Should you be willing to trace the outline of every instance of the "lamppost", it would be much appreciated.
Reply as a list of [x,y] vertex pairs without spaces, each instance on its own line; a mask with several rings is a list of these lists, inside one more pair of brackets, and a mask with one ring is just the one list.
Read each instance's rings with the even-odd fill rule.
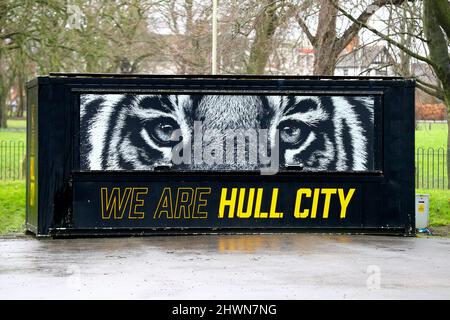
[[211,71],[212,75],[218,74],[217,73],[217,1],[219,0],[213,0],[212,19],[212,69]]

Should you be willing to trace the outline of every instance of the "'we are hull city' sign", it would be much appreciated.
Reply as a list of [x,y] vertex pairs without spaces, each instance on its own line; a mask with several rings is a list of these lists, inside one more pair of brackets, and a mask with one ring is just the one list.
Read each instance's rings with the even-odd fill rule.
[[27,228],[39,235],[89,235],[138,234],[166,232],[213,232],[220,230],[256,229],[260,231],[280,229],[342,230],[360,232],[414,233],[414,114],[413,110],[414,84],[405,80],[347,79],[310,80],[292,77],[281,79],[266,77],[193,78],[189,77],[103,77],[69,76],[36,78],[28,87],[29,112],[27,200]]

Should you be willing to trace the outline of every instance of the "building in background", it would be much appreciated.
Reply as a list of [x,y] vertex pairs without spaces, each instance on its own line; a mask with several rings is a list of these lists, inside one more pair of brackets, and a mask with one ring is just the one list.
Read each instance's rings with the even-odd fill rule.
[[363,47],[354,46],[348,47],[339,58],[336,66],[334,75],[339,76],[395,76],[394,67],[394,60],[388,51],[387,47],[382,45],[373,45],[371,46],[361,46]]
[[280,43],[275,46],[272,54],[266,67],[265,72],[269,74],[288,75],[313,75],[314,57],[315,53],[313,48],[309,41],[303,36],[298,39],[287,41]]

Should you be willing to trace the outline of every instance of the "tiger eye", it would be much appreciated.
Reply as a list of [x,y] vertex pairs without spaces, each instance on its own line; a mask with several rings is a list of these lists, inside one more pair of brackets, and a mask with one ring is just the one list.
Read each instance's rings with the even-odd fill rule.
[[300,140],[302,131],[299,126],[284,126],[280,131],[280,136],[283,142],[293,144],[297,143]]
[[160,140],[167,141],[171,140],[172,135],[174,130],[174,128],[172,125],[168,124],[160,124],[155,128],[155,132],[157,136]]
[[164,146],[173,144],[173,143],[177,142],[174,134],[179,128],[178,124],[174,120],[170,118],[161,118],[148,122],[146,127],[149,134],[156,143]]

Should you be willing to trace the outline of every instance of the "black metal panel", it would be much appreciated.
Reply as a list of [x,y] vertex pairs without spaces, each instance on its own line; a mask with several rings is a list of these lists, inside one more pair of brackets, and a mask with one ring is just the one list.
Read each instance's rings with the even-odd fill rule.
[[[40,236],[52,235],[85,235],[136,234],[162,232],[199,232],[225,230],[320,230],[376,233],[380,232],[414,234],[414,81],[395,78],[361,78],[357,79],[308,77],[307,79],[298,77],[232,76],[227,77],[191,76],[165,76],[73,75],[59,74],[49,77],[40,77],[28,85],[29,115],[33,113],[33,105],[38,106],[38,155],[36,172],[38,207],[37,231],[33,226],[37,216],[27,195],[27,225],[30,230]],[[131,170],[80,172],[80,94],[87,93],[172,93],[232,94],[237,92],[242,95],[271,95],[364,96],[369,95],[375,97],[374,129],[375,170],[371,172],[306,172],[285,170],[269,176],[253,172],[163,172]],[[270,212],[273,190],[278,191],[274,212],[283,212],[282,218],[274,214],[272,218],[238,218],[218,218],[223,187],[231,192],[232,188],[246,188],[247,195],[254,188],[256,206],[257,188],[262,188],[261,212]],[[178,188],[194,188],[192,207],[206,201],[200,213],[207,212],[207,218],[191,219],[194,211],[180,219],[167,218],[155,219],[154,215],[159,203],[164,197],[164,188],[170,188],[175,199]],[[127,188],[149,188],[134,199],[138,204],[126,219],[102,218],[102,187],[105,191],[104,199],[109,200],[115,187],[120,197],[128,193]],[[328,217],[323,217],[326,194],[318,196],[316,217],[295,218],[295,209],[298,189],[313,190],[331,189]],[[345,197],[351,188],[355,188],[345,219],[340,216],[342,203],[339,199],[339,192]],[[301,209],[312,209],[313,194],[309,197],[303,193]],[[28,154],[34,146],[30,141],[32,127],[29,119],[28,132]],[[210,188],[209,192],[195,199],[195,188],[201,191]],[[28,194],[32,178],[29,174],[27,185]],[[39,95],[34,94],[38,87]]]

